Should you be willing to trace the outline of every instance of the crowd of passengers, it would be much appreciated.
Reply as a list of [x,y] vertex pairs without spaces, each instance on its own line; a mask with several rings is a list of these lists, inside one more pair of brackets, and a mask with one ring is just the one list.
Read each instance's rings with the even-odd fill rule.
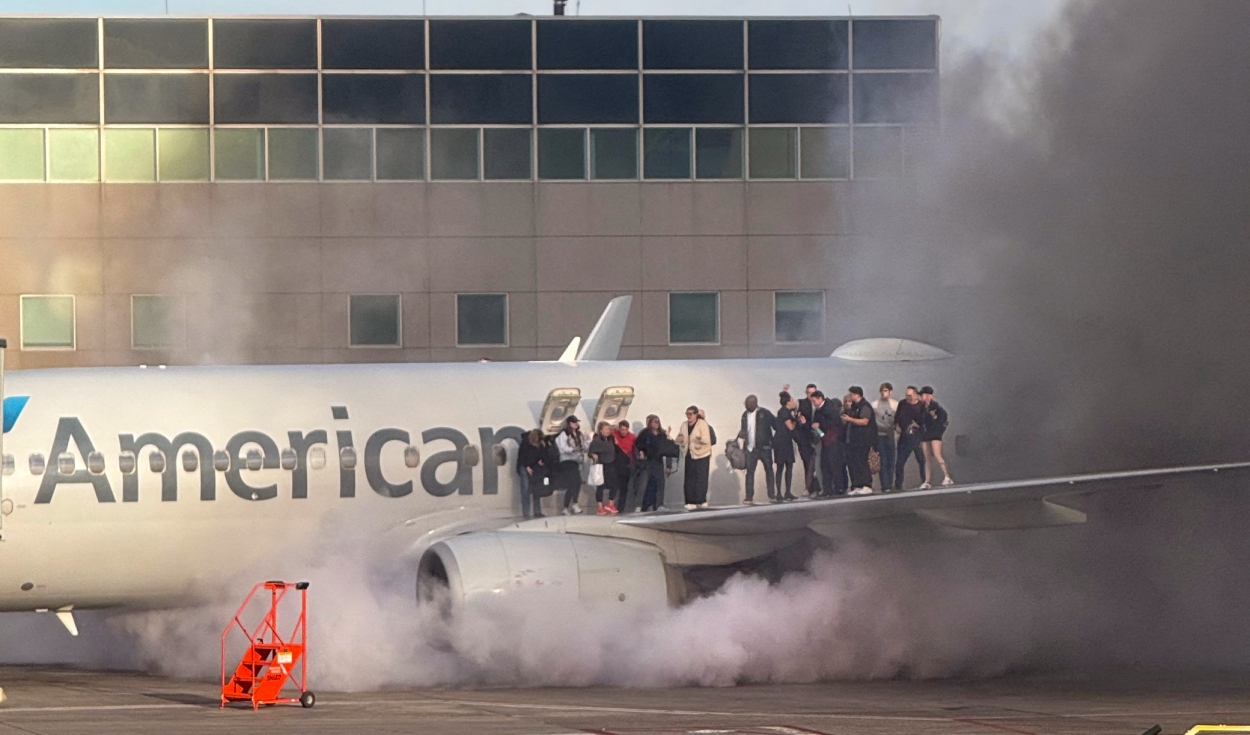
[[[954,484],[941,449],[949,420],[948,412],[935,400],[933,387],[907,387],[902,401],[895,399],[889,382],[880,384],[879,398],[869,403],[861,387],[852,385],[841,399],[829,398],[814,384],[807,384],[803,398],[793,398],[788,385],[781,389],[777,413],[760,406],[756,395],[746,396],[737,434],[724,448],[731,469],[745,471],[745,504],[755,504],[755,474],[762,464],[768,498],[775,503],[799,499],[792,491],[796,454],[802,464],[804,493],[810,499],[874,493],[873,474],[879,476],[879,492],[902,491],[907,461],[914,456],[919,472],[919,491],[932,488],[934,467],[941,469],[943,487]],[[561,514],[582,514],[579,501],[584,486],[593,487],[598,515],[658,510],[664,503],[666,481],[683,465],[685,510],[706,508],[711,460],[718,439],[703,410],[692,405],[675,435],[655,414],[647,416],[644,428],[635,435],[628,421],[600,422],[591,437],[584,436],[576,416],[567,417],[559,433],[549,437],[537,428],[524,435],[518,452],[516,468],[520,478],[522,512],[525,517],[543,517],[542,499],[562,490]]]

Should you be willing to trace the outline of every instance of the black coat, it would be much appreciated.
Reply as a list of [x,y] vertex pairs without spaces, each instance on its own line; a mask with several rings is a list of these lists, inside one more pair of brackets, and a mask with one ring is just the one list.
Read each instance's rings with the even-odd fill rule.
[[[760,407],[756,409],[755,436],[754,444],[757,449],[765,447],[771,447],[774,431],[775,416],[765,408]],[[748,447],[747,434],[748,420],[750,412],[745,410],[741,418],[739,437],[742,441],[743,449]]]
[[859,446],[873,446],[876,442],[877,432],[875,420],[875,412],[870,403],[861,397],[845,412],[853,418],[860,419],[868,419],[868,423],[862,427],[848,422],[844,428],[846,443]]
[[[779,463],[795,462],[795,449],[794,440],[799,434],[797,418],[794,412],[787,408],[782,407],[778,412],[776,416],[773,444],[774,462]],[[785,425],[787,420],[793,421],[796,427],[793,432]]]

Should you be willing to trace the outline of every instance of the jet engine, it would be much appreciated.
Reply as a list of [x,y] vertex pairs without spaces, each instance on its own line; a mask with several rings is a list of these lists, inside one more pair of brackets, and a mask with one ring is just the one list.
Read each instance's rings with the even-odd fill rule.
[[447,605],[446,614],[502,596],[520,594],[539,597],[546,603],[556,605],[579,602],[591,605],[642,608],[657,608],[682,602],[684,586],[680,574],[666,567],[660,550],[648,544],[622,539],[563,533],[527,531],[470,532],[435,543],[420,558],[417,579],[418,601],[427,605],[438,600]]

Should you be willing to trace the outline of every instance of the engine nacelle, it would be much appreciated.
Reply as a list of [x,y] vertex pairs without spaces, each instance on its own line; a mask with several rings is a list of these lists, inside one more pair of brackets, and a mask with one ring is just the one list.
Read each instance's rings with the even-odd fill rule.
[[512,593],[540,594],[554,604],[574,602],[603,605],[658,608],[681,601],[683,588],[680,575],[668,571],[658,548],[634,541],[573,534],[518,531],[472,532],[435,543],[424,553],[419,563],[417,585],[419,601],[432,601],[440,588],[447,591],[451,609]]

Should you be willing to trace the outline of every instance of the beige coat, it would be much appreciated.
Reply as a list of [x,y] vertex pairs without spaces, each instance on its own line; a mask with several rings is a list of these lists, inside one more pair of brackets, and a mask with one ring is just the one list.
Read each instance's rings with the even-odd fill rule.
[[697,459],[709,457],[713,451],[709,426],[705,420],[701,418],[696,421],[692,436],[689,421],[682,421],[680,430],[676,438],[676,442],[685,455],[688,445],[690,457]]

